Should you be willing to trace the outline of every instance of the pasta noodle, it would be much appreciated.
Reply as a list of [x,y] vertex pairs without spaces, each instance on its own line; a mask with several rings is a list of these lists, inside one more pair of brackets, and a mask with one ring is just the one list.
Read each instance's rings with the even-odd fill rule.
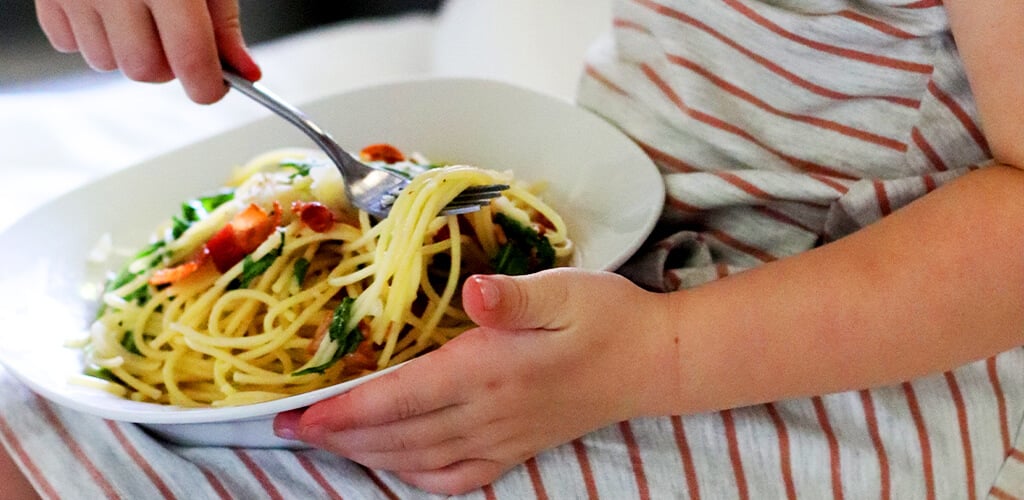
[[[159,229],[153,241],[107,281],[97,317],[84,350],[91,382],[130,399],[190,407],[250,404],[322,388],[406,361],[440,346],[473,325],[459,305],[459,286],[472,273],[520,274],[569,263],[573,249],[563,218],[526,185],[506,174],[469,166],[433,166],[421,158],[406,159],[396,148],[381,144],[363,149],[362,159],[413,177],[395,201],[389,216],[380,222],[347,206],[340,175],[316,152],[293,149],[272,150],[237,169],[225,190],[185,202],[180,213]],[[471,214],[439,216],[438,211],[469,186],[506,183],[511,187],[484,208]]]

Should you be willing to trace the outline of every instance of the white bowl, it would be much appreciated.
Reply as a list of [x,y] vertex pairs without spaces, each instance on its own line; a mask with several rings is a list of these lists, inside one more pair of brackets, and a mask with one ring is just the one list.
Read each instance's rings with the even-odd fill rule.
[[[279,118],[269,117],[121,171],[80,188],[32,212],[3,232],[0,256],[5,275],[0,285],[0,361],[11,373],[45,398],[88,414],[142,424],[171,441],[185,444],[257,447],[284,447],[298,445],[273,436],[271,425],[274,414],[308,405],[366,382],[370,377],[270,402],[237,407],[190,409],[126,400],[98,390],[68,383],[83,368],[79,352],[64,345],[68,339],[84,336],[96,305],[84,298],[83,287],[101,281],[99,269],[87,263],[87,255],[104,233],[111,234],[118,245],[141,247],[156,224],[177,211],[182,201],[222,186],[232,167],[276,146],[312,146],[305,136]],[[370,143],[389,142],[407,151],[419,151],[431,159],[513,171],[518,179],[550,182],[544,198],[563,215],[577,248],[574,264],[582,268],[612,270],[624,262],[648,236],[662,207],[664,192],[660,174],[641,149],[604,120],[569,103],[507,84],[475,79],[422,79],[375,86],[332,96],[303,106],[304,110],[347,147],[356,151]]]

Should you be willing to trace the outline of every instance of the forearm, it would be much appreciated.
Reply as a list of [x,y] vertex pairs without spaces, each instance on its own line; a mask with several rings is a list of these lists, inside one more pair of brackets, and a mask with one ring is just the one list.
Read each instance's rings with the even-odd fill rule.
[[661,344],[677,346],[678,382],[664,400],[671,408],[654,408],[653,413],[689,413],[795,397],[877,386],[946,370],[1024,343],[1024,171],[1000,166],[975,171],[860,231],[823,247],[672,296],[673,318]]

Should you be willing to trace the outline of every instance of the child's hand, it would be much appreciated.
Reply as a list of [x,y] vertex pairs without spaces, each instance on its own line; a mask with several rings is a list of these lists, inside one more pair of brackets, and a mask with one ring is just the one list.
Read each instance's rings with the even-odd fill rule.
[[274,425],[280,435],[295,437],[373,468],[393,471],[408,483],[433,492],[458,493],[490,483],[509,468],[546,449],[571,440],[599,427],[657,410],[663,404],[659,395],[672,390],[676,382],[672,369],[658,371],[656,366],[675,367],[673,342],[662,343],[668,309],[657,295],[645,292],[616,274],[559,269],[524,277],[481,276],[468,279],[463,295],[465,308],[480,328],[468,331],[435,352],[415,360],[396,371],[304,410],[280,415]]
[[260,70],[247,51],[240,31],[238,0],[35,0],[40,25],[55,48],[63,52],[80,52],[92,68],[102,71],[109,71],[119,68],[130,79],[148,82],[165,82],[178,77],[191,100],[201,103],[211,103],[220,99],[228,91],[221,74],[221,59],[249,80],[259,80]]

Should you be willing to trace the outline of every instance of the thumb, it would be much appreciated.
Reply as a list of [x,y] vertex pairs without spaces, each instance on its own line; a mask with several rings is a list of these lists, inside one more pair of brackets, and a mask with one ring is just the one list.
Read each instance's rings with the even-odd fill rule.
[[503,330],[558,329],[563,319],[565,310],[570,299],[568,284],[558,269],[523,276],[487,275],[475,275],[466,280],[462,295],[464,308],[472,320],[479,326]]
[[226,64],[241,76],[250,81],[258,81],[262,75],[260,68],[254,61],[245,44],[242,32],[239,11],[239,5],[237,0],[209,0],[208,5],[219,55]]

